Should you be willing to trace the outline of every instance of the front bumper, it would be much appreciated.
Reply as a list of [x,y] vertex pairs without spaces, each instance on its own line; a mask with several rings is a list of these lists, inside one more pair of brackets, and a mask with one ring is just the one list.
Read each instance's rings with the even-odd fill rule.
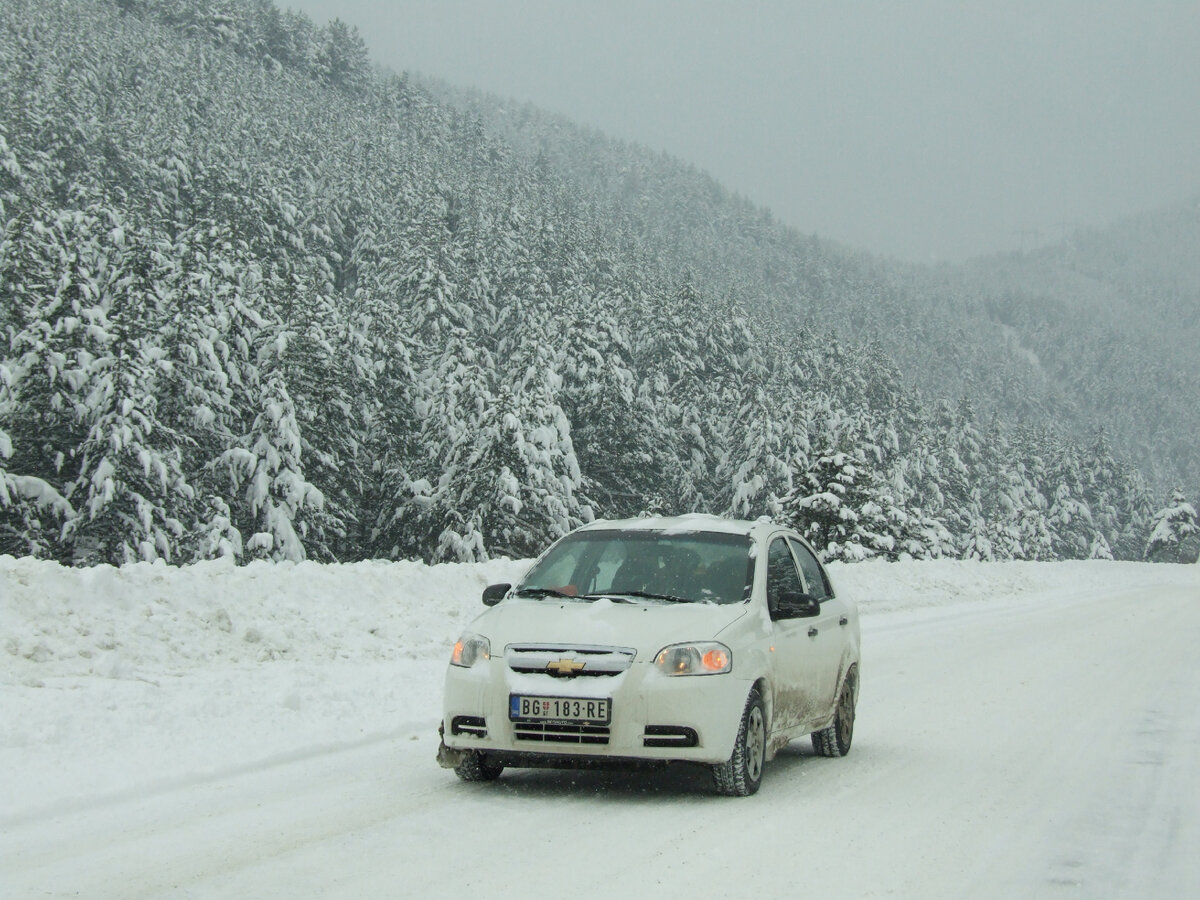
[[[574,760],[687,761],[710,764],[726,762],[732,753],[750,685],[735,672],[700,676],[667,676],[658,671],[651,662],[635,660],[626,671],[613,675],[568,677],[514,672],[502,657],[493,657],[468,668],[450,666],[445,681],[443,732],[444,749],[439,751],[439,763],[456,766],[464,751],[482,751],[516,766],[522,757],[534,765]],[[510,695],[611,699],[611,713],[608,725],[577,728],[510,719]]]

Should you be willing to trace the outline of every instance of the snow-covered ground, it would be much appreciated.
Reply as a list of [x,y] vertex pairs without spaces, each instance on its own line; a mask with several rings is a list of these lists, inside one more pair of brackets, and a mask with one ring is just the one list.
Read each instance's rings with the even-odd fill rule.
[[686,768],[649,773],[510,771],[495,785],[465,785],[434,763],[442,677],[450,642],[479,610],[482,586],[519,577],[525,562],[427,567],[419,564],[138,566],[81,570],[0,556],[0,897],[452,896],[473,888],[486,896],[778,896],[798,890],[823,897],[1200,896],[1200,656],[1200,567],[1093,562],[1055,563],[876,562],[831,568],[840,590],[859,599],[863,626],[863,686],[854,749],[846,760],[823,760],[798,741],[769,766],[761,793],[744,801],[715,797],[705,772]]

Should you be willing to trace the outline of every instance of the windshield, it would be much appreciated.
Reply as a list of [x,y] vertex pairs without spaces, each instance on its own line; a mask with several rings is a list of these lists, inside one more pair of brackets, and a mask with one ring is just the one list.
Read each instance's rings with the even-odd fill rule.
[[570,535],[554,546],[531,570],[516,592],[528,595],[629,598],[687,602],[738,603],[749,597],[752,566],[749,538],[744,535],[699,532],[666,534],[660,531],[591,530]]

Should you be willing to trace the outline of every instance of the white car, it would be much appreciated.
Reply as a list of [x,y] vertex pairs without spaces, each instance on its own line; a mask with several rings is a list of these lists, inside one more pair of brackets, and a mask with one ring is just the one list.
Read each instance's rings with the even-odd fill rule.
[[596,762],[686,761],[711,767],[719,794],[748,795],[759,789],[765,763],[791,740],[810,734],[817,754],[840,757],[850,750],[859,682],[859,625],[856,605],[837,594],[811,547],[796,532],[764,520],[753,522],[693,516],[593,522],[560,539],[539,558],[519,585],[492,585],[484,593],[485,610],[455,644],[446,678],[439,762],[467,781],[492,780],[506,767],[549,766]]

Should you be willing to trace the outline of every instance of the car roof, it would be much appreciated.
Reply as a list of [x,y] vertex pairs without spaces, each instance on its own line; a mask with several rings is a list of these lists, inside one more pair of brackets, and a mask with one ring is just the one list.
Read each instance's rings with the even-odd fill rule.
[[718,533],[757,536],[764,530],[776,530],[781,527],[766,517],[754,521],[730,519],[710,514],[692,513],[673,517],[644,517],[615,520],[597,520],[582,527],[579,531],[603,530],[652,531],[681,534],[692,533]]

